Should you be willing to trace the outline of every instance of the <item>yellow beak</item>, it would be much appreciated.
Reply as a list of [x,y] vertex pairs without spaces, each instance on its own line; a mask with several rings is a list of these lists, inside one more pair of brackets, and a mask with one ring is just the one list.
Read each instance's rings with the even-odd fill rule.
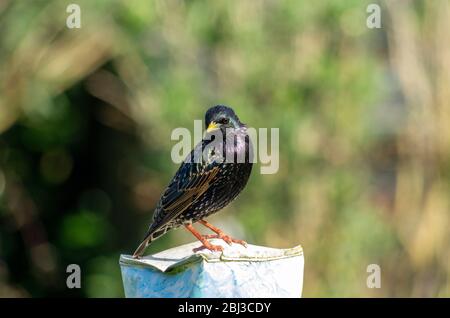
[[213,131],[214,130],[219,128],[219,125],[217,123],[213,122],[211,122],[208,126],[208,127],[206,131],[209,132]]

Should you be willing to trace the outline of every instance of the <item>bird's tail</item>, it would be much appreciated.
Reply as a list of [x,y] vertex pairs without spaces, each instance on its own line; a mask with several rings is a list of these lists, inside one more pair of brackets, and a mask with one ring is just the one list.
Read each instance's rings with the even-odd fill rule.
[[133,254],[133,258],[140,258],[143,254],[148,245],[151,243],[151,239],[149,236],[145,238],[138,247]]
[[165,230],[156,230],[150,229],[145,236],[144,240],[141,243],[138,247],[133,254],[133,258],[140,258],[143,254],[145,250],[151,243],[151,242],[155,240],[166,232]]

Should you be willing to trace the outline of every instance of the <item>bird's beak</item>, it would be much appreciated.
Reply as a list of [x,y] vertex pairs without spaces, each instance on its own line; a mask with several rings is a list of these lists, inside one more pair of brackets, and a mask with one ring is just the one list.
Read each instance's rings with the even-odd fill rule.
[[208,126],[207,130],[206,130],[208,133],[214,130],[219,128],[219,125],[216,123],[212,121]]

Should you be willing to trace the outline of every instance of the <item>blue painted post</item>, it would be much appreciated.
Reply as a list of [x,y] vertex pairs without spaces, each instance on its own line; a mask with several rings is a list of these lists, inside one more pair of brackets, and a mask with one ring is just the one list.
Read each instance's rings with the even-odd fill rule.
[[303,272],[304,262],[302,246],[298,246],[288,249],[279,249],[250,245],[246,248],[238,244],[228,245],[221,240],[211,240],[212,244],[224,246],[224,252],[213,252],[206,250],[196,252],[192,251],[199,246],[199,242],[192,243],[177,247],[139,259],[134,259],[129,255],[121,255],[120,263],[124,288],[126,297],[173,297],[206,297],[217,298],[240,297],[260,297],[264,298],[275,297],[301,297],[303,282]]

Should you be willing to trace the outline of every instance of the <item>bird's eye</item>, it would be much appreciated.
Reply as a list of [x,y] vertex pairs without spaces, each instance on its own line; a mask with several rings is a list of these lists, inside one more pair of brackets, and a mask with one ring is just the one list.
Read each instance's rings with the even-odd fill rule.
[[220,121],[221,124],[228,124],[229,123],[229,119],[227,118],[222,118]]

